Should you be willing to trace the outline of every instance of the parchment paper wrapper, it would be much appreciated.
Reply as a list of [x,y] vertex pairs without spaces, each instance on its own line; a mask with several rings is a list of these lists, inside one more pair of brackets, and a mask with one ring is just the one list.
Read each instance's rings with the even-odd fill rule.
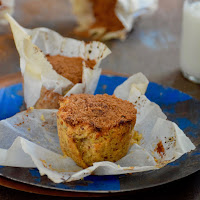
[[108,161],[95,163],[91,167],[84,169],[78,167],[72,159],[68,157],[63,157],[61,151],[57,134],[56,119],[56,114],[57,110],[36,110],[32,109],[19,113],[12,117],[5,120],[0,121],[0,165],[22,167],[37,167],[41,175],[47,175],[53,181],[57,183],[65,181],[71,181],[80,179],[91,174],[100,175],[106,175],[132,173],[140,172],[150,170],[156,170],[177,159],[184,154],[196,148],[191,141],[175,123],[168,121],[158,105],[148,100],[144,94],[148,84],[148,81],[141,72],[131,77],[121,85],[117,87],[114,93],[117,96],[135,103],[138,112],[135,129],[142,137],[141,141],[137,144],[133,144],[129,150],[128,154],[115,163],[109,162]]
[[[71,0],[71,1],[73,8],[74,14],[76,15],[79,26],[76,29],[77,32],[83,32],[89,30],[89,35],[94,39],[107,40],[115,38],[124,39],[126,38],[126,34],[131,31],[133,27],[135,19],[140,16],[145,15],[152,13],[157,9],[158,5],[158,0],[117,0],[117,2],[115,8],[115,13],[118,18],[123,25],[124,29],[116,31],[110,32],[104,32],[106,31],[104,27],[99,27],[91,29],[90,27],[95,21],[95,17],[93,13],[92,7],[92,3],[88,0]],[[103,14],[107,15],[107,12]]]
[[6,19],[5,20],[4,16],[6,13],[13,14],[14,8],[14,0],[0,0],[0,25],[3,25],[8,23]]
[[[44,87],[48,90],[52,91],[61,95],[70,88],[72,88],[64,95],[68,95],[74,93],[86,93],[93,94],[95,90],[101,73],[101,69],[99,67],[101,60],[105,58],[110,52],[110,51],[105,44],[98,42],[93,42],[87,43],[73,39],[69,38],[65,38],[60,35],[56,32],[52,30],[46,28],[26,29],[20,26],[10,15],[6,14],[6,18],[9,22],[12,30],[16,46],[20,56],[20,66],[22,74],[24,78],[24,97],[27,107],[31,107],[35,105],[37,101],[40,97],[41,88]],[[45,56],[46,54],[55,55],[60,55],[70,57],[80,57],[86,60],[88,59],[97,61],[93,69],[88,68],[83,65],[83,71],[82,82],[74,85],[71,81],[64,77],[60,75],[53,69],[52,65],[48,61]]]

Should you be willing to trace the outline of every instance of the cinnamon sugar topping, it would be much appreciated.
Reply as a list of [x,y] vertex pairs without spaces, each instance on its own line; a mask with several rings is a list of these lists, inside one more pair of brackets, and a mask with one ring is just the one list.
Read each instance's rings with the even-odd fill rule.
[[62,98],[61,103],[60,101],[61,106],[58,112],[62,119],[69,125],[74,126],[80,124],[87,124],[92,127],[99,131],[112,128],[121,125],[119,124],[130,123],[135,124],[136,118],[136,114],[137,112],[133,104],[127,101],[125,101],[114,96],[106,95],[108,94],[100,95],[78,94],[76,94],[69,97]]
[[94,60],[86,60],[86,62],[83,58],[79,57],[69,57],[58,55],[52,56],[48,55],[46,56],[48,60],[52,65],[54,70],[59,74],[68,79],[75,84],[77,83],[81,83],[82,81],[83,66],[85,62],[85,65],[87,67],[93,69],[94,65],[95,67],[96,61]]

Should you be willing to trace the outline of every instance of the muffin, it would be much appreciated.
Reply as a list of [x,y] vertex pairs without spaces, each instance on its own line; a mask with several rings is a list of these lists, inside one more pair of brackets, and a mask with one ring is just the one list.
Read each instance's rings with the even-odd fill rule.
[[[79,57],[70,57],[59,55],[46,55],[47,60],[50,62],[53,68],[58,74],[71,81],[74,85],[78,83],[82,83],[83,67],[84,66],[93,70],[94,66],[96,65],[96,61],[94,60],[84,60],[83,58]],[[48,90],[44,87],[43,86],[40,93],[40,97],[36,103],[35,106],[36,109],[58,109],[59,107],[59,98],[66,94],[72,87],[73,86],[69,87],[64,91],[63,90],[63,95],[61,95],[57,93],[52,90]]]
[[62,98],[60,101],[60,107],[57,113],[57,121],[58,133],[60,144],[63,154],[72,158],[80,167],[85,168],[92,166],[94,162],[107,161],[115,162],[126,155],[131,144],[131,140],[133,136],[133,130],[136,120],[136,114],[137,112],[133,104],[125,100],[120,99],[114,96],[106,95],[108,94],[100,95],[78,94],[74,94],[69,97]]
[[20,66],[23,79],[24,97],[25,103],[27,108],[32,107],[43,109],[55,109],[59,108],[58,99],[63,96],[68,96],[71,94],[83,93],[94,94],[101,72],[100,63],[105,57],[111,53],[111,52],[105,44],[96,41],[90,42],[86,42],[62,36],[58,33],[50,29],[44,27],[32,29],[27,29],[21,26],[8,14],[4,15],[10,24],[17,50],[20,57]]
[[117,0],[84,0],[86,1],[80,0],[71,0],[74,10],[74,12],[77,16],[79,24],[79,28],[76,29],[75,32],[78,35],[82,37],[92,37],[93,39],[100,40],[104,40],[104,36],[109,33],[120,32],[118,31],[123,31],[125,27],[124,26],[118,17],[115,12],[117,4]]

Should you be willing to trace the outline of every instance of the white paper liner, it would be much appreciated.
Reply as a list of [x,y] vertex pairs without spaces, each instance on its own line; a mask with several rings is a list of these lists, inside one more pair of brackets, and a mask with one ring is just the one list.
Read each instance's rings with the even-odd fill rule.
[[6,13],[13,14],[14,8],[14,0],[0,0],[1,5],[0,6],[0,25],[4,25],[8,23],[7,20],[5,20],[4,16]]
[[[63,37],[56,32],[52,30],[46,28],[26,29],[20,26],[10,15],[6,14],[6,18],[9,22],[12,30],[16,46],[20,56],[20,66],[22,74],[24,78],[24,97],[27,107],[33,107],[37,101],[40,97],[41,89],[43,85],[47,90],[52,90],[58,94],[63,95],[63,91],[67,90],[68,88],[72,87],[66,95],[74,93],[86,93],[93,94],[95,90],[101,73],[101,69],[99,67],[101,60],[105,58],[110,52],[110,51],[105,44],[98,42],[93,42],[87,43],[73,39]],[[83,75],[81,84],[75,85],[69,80],[60,75],[54,70],[52,66],[44,56],[48,54],[53,55],[61,55],[69,57],[80,57],[86,60],[88,59],[97,61],[95,66],[93,70],[83,66]]]
[[[108,161],[95,163],[90,167],[84,170],[76,165],[74,161],[71,158],[62,156],[57,133],[56,118],[56,114],[57,110],[30,110],[19,113],[12,117],[5,120],[0,121],[0,165],[8,166],[27,167],[37,167],[41,175],[47,175],[53,182],[58,183],[65,181],[70,182],[68,181],[78,180],[92,173],[96,175],[107,175],[133,173],[158,169],[175,160],[184,154],[195,149],[195,147],[188,137],[178,127],[175,123],[168,121],[158,105],[149,101],[143,93],[147,87],[148,81],[144,75],[139,73],[132,76],[115,90],[115,95],[124,98],[126,93],[126,99],[135,103],[138,112],[136,121],[135,130],[142,134],[143,138],[140,145],[134,143],[129,150],[128,154],[121,159],[114,163]],[[159,152],[157,148],[158,144],[162,144],[164,151]],[[141,91],[137,89],[138,87]]]
[[76,30],[81,32],[89,30],[89,34],[93,37],[98,39],[99,38],[102,40],[107,40],[115,38],[124,39],[125,39],[126,35],[126,33],[130,31],[133,27],[135,19],[140,16],[145,15],[152,13],[157,9],[158,5],[158,0],[117,0],[117,2],[115,10],[116,15],[123,25],[124,29],[122,30],[110,32],[105,33],[105,28],[101,27],[90,29],[90,26],[95,22],[95,18],[93,14],[92,5],[90,1],[88,0],[71,0],[71,1],[73,8],[74,13],[77,17],[77,18],[79,25]]

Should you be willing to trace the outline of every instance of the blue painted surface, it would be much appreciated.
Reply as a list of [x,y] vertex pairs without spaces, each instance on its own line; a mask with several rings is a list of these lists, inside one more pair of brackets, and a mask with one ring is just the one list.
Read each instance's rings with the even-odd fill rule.
[[121,84],[127,79],[126,77],[112,76],[105,75],[101,75],[101,76],[99,80],[99,84],[98,82],[97,88],[95,92],[95,94],[101,94],[108,93],[106,94],[112,95],[114,91],[114,90],[117,86]]
[[[190,96],[179,91],[171,88],[167,88],[162,86],[155,83],[150,83],[147,90],[146,95],[150,100],[160,105],[165,113],[173,116],[175,112],[176,106],[180,102],[186,101],[191,99]],[[49,180],[49,186],[52,186],[56,188],[66,189],[81,190],[85,191],[90,190],[90,191],[94,190],[98,191],[109,190],[120,190],[120,185],[119,176],[87,176],[84,180],[76,182],[76,184],[63,184],[65,183],[57,184],[53,183]],[[22,90],[22,84],[17,84],[6,88],[0,89],[0,119],[4,119],[10,117],[19,112],[21,107],[23,103]],[[116,87],[125,81],[128,78],[122,77],[101,75],[95,94],[101,94],[106,93],[111,95]],[[174,120],[179,126],[181,129],[185,130],[189,127],[194,129],[198,126],[186,118],[180,118],[180,117]],[[30,169],[29,171],[34,180],[36,184],[41,182],[41,177],[37,169]],[[173,166],[178,166],[180,162],[184,161],[187,155],[185,155],[176,161],[169,164]],[[195,138],[197,135],[193,131],[189,131],[190,136]],[[200,124],[200,121],[196,122]]]
[[31,175],[34,179],[35,183],[40,183],[41,181],[41,177],[39,171],[36,169],[30,169],[29,171]]
[[0,120],[13,116],[15,114],[20,111],[20,107],[22,106],[23,102],[22,84],[20,83],[15,85],[14,85],[4,88],[0,89]]
[[173,166],[179,166],[180,164],[180,162],[182,162],[186,160],[187,158],[187,154],[184,154],[184,155],[180,157],[180,158],[175,161],[168,164],[168,165]]
[[120,190],[120,183],[118,177],[119,176],[92,176],[92,175],[84,178],[84,180],[82,180],[76,181],[76,184],[66,183],[68,184],[61,183],[57,184],[52,182],[49,184],[51,187],[54,187],[62,189],[69,189],[87,191],[116,191]]

